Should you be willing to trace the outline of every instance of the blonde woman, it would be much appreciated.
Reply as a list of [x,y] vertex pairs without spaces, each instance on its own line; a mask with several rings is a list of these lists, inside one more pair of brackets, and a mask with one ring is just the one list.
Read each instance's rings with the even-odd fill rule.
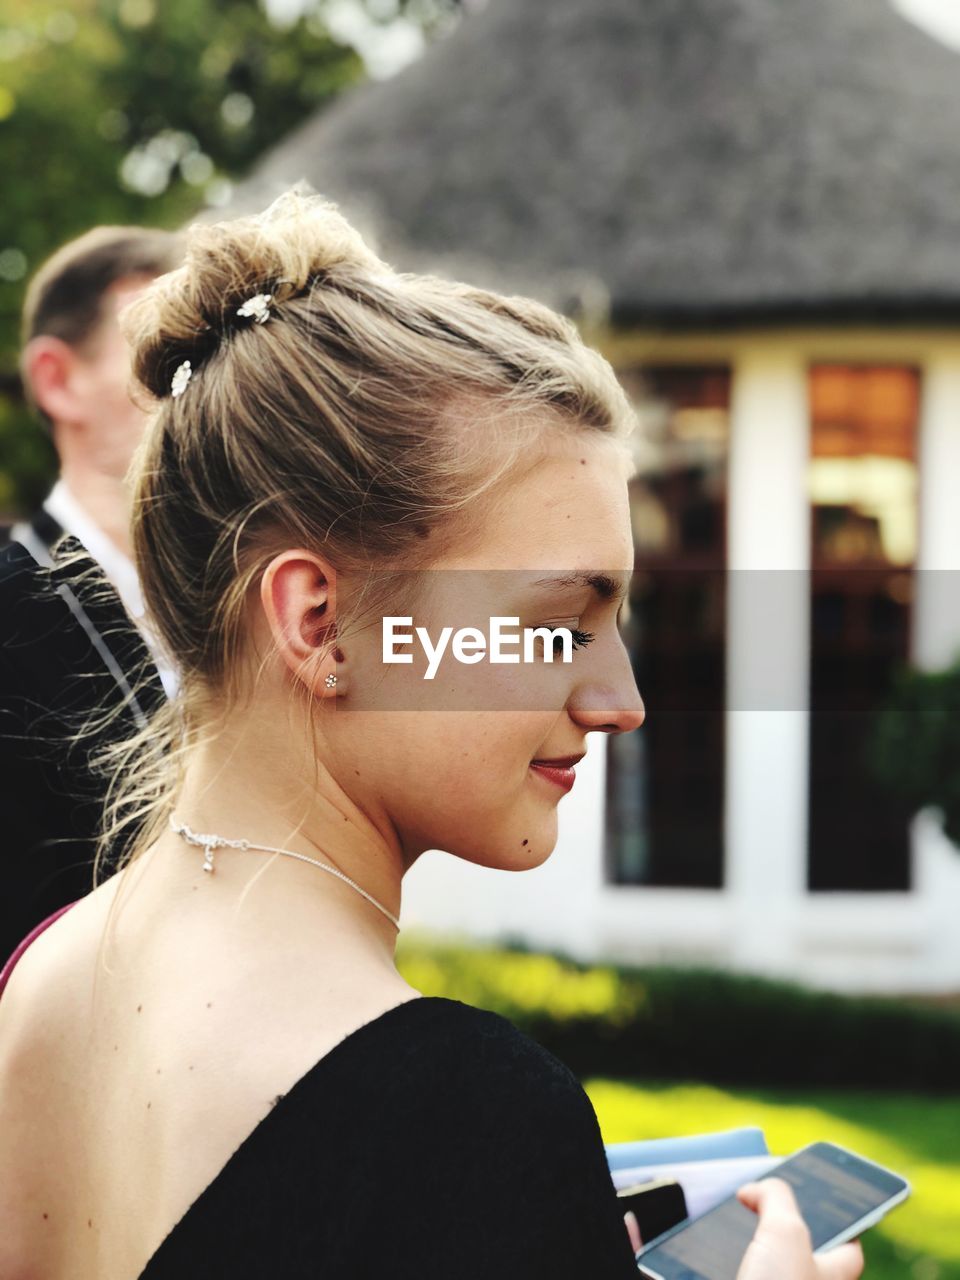
[[[608,364],[582,344],[571,324],[533,302],[389,270],[329,204],[291,192],[260,217],[193,229],[186,265],[161,279],[127,313],[138,379],[158,402],[137,466],[134,545],[152,622],[181,671],[181,692],[118,762],[110,812],[114,839],[127,822],[140,830],[124,868],[70,908],[22,950],[0,1002],[0,1275],[6,1280],[164,1280],[185,1277],[613,1280],[636,1275],[633,1244],[618,1209],[594,1111],[570,1070],[498,1015],[413,990],[394,967],[403,874],[429,849],[497,870],[522,871],[543,864],[557,841],[557,809],[591,733],[633,732],[645,715],[617,625],[633,559],[625,480],[631,412]],[[750,1280],[853,1280],[861,1265],[854,1245],[815,1262],[788,1192],[764,1208]],[[480,642],[494,618],[514,619],[533,642],[517,662],[485,660]],[[461,634],[426,678],[446,626]],[[386,660],[390,627],[409,662]]]

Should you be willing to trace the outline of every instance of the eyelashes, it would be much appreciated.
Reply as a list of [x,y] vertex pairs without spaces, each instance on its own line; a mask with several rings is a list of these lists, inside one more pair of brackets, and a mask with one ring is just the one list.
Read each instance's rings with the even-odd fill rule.
[[[570,631],[573,649],[586,647],[595,637],[594,633],[571,628]],[[562,653],[563,640],[563,636],[555,636],[553,640],[553,652],[558,655]]]

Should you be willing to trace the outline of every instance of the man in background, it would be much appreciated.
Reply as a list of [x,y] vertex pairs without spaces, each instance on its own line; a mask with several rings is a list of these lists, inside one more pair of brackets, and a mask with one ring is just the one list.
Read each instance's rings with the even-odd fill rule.
[[[175,689],[176,675],[144,626],[142,601],[130,544],[131,495],[124,478],[147,418],[130,397],[130,355],[118,324],[118,312],[154,278],[179,264],[179,241],[173,233],[130,227],[100,227],[65,245],[40,268],[28,287],[24,308],[21,371],[27,399],[50,433],[60,464],[60,475],[39,511],[10,530],[10,544],[0,552],[0,812],[4,818],[3,893],[0,897],[0,965],[33,925],[92,888],[92,864],[106,783],[90,769],[92,756],[114,736],[145,724],[150,711]],[[104,728],[103,712],[120,707],[120,713]]]

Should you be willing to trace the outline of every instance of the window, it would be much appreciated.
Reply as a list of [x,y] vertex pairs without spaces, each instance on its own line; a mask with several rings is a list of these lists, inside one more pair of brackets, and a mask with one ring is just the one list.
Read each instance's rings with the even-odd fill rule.
[[907,366],[817,365],[810,370],[811,454],[809,469],[812,552],[808,887],[812,890],[902,890],[910,888],[909,811],[872,778],[865,757],[874,718],[896,668],[908,658],[918,521],[916,448],[920,387],[918,372]]
[[638,407],[641,423],[636,434],[637,474],[629,484],[636,561],[626,639],[631,651],[636,678],[647,707],[647,721],[637,733],[612,737],[609,743],[606,818],[608,878],[613,882],[668,886],[719,887],[723,879],[723,846],[726,509],[730,374],[726,366],[646,367],[621,370],[622,381]]

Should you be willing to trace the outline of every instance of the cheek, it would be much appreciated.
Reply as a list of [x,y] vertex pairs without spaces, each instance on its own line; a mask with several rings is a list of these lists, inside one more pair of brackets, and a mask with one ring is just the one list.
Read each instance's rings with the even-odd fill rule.
[[130,395],[133,382],[129,359],[124,351],[106,356],[94,366],[92,384],[99,399],[116,413],[135,413],[140,417],[144,416],[143,412],[137,409]]
[[[426,813],[447,805],[472,809],[511,802],[522,792],[529,760],[534,755],[541,730],[538,724],[527,723],[535,718],[500,712],[384,711],[376,716],[366,716],[373,731],[363,747],[368,758],[378,761],[377,774],[393,795],[402,794],[412,797]],[[349,717],[343,717],[342,726],[349,726]]]
[[517,870],[539,865],[551,853],[557,839],[557,798],[529,770],[529,764],[554,720],[539,715],[498,712],[436,714],[396,713],[380,717],[390,728],[388,741],[368,742],[366,754],[371,782],[390,821],[408,850],[440,849],[483,866]]
[[97,424],[98,437],[105,448],[119,450],[126,459],[138,441],[147,422],[147,414],[130,398],[128,377],[118,378],[112,370],[101,370],[98,378],[91,380],[88,386],[89,417]]

